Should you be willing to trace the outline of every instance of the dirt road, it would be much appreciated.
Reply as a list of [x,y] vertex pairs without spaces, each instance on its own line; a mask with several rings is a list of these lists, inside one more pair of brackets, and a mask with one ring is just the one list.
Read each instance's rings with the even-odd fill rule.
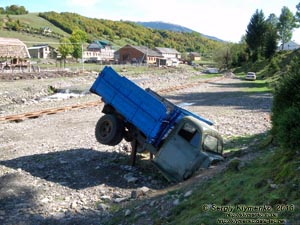
[[[94,127],[101,114],[101,106],[97,106],[80,110],[68,111],[53,115],[48,115],[15,123],[4,122],[0,124],[0,224],[10,225],[15,224],[103,224],[111,218],[115,209],[124,206],[129,202],[139,199],[146,199],[165,189],[174,185],[167,182],[150,163],[146,155],[139,156],[136,167],[131,167],[128,162],[130,152],[129,143],[123,142],[115,148],[97,144],[94,134]],[[166,94],[165,97],[177,104],[182,104],[185,108],[213,121],[215,126],[227,141],[234,136],[241,136],[257,134],[266,132],[270,127],[269,115],[272,97],[270,93],[250,93],[244,91],[244,81],[233,77],[217,81],[213,81],[190,88]],[[55,106],[98,100],[97,96],[85,95],[80,97],[63,100],[40,101],[35,99],[25,98],[23,102],[17,102],[2,101],[2,115],[5,115]],[[177,74],[172,76],[154,77],[156,76],[136,77],[131,79],[139,79],[139,84],[144,87],[150,87],[157,90],[163,86],[177,85],[191,80],[186,79],[191,75]],[[94,79],[94,75],[88,78],[77,77],[66,80],[55,80],[56,84],[60,83],[62,87],[81,82],[80,89],[86,89]],[[145,217],[145,224],[153,224],[151,217]],[[9,95],[9,91],[0,90],[0,94]],[[135,212],[125,211],[124,217],[128,214]],[[14,96],[16,100],[24,97]],[[19,87],[23,88],[22,84],[18,82]]]

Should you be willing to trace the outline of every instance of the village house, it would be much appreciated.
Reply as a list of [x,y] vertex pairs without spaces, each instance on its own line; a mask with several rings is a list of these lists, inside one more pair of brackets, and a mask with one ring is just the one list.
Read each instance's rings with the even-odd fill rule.
[[40,29],[43,34],[51,34],[52,32],[52,30],[48,27],[44,27],[40,28]]
[[281,44],[279,47],[279,51],[284,50],[295,50],[300,48],[300,44],[299,44],[294,41],[290,41],[288,42],[283,45]]
[[175,49],[170,48],[156,47],[153,49],[158,52],[163,58],[158,58],[156,62],[157,66],[178,66],[179,62],[180,57],[181,59],[181,54]]
[[23,42],[18,39],[12,38],[4,38],[0,37],[0,72],[4,69],[8,69],[21,68],[30,66],[30,64],[28,60],[30,57],[27,47]]
[[130,45],[128,44],[116,51],[115,56],[119,63],[123,64],[126,63],[140,63],[155,64],[157,59],[158,58],[162,58],[162,57],[158,52],[148,48],[149,47],[143,46],[136,46]]
[[113,61],[114,59],[114,52],[115,52],[112,48],[111,44],[109,42],[100,40],[96,40],[89,44],[86,51],[83,51],[83,60],[86,62],[104,62]]
[[28,48],[28,50],[30,54],[31,58],[46,59],[56,59],[58,54],[57,53],[55,48],[50,46],[47,44],[41,44],[37,45],[33,45],[33,46]]
[[173,59],[175,58],[180,59],[181,57],[181,53],[179,53],[176,49],[168,48],[159,47],[155,47],[154,50],[161,54],[163,57],[163,58],[167,59],[169,58]]
[[188,55],[189,59],[192,61],[196,61],[201,60],[201,55],[197,52],[190,52]]

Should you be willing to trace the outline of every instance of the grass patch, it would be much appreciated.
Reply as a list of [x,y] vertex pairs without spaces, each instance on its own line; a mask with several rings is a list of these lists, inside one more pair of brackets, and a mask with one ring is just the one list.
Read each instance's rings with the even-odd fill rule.
[[224,75],[220,73],[216,73],[218,74],[207,74],[195,75],[189,78],[191,80],[204,79],[208,79],[217,77],[221,77]]
[[162,75],[166,75],[174,73],[182,73],[187,71],[189,67],[185,66],[171,67],[163,68],[165,67],[158,67],[151,65],[136,65],[127,64],[123,65],[112,65],[113,68],[119,73],[126,76],[131,76],[133,77],[142,75],[140,74],[158,75],[156,76]]
[[248,81],[242,84],[246,85],[245,86],[244,91],[247,92],[261,93],[262,92],[271,92],[272,89],[269,86],[268,82],[265,80],[257,80],[251,83],[251,81]]
[[206,60],[205,59],[201,60],[193,61],[193,63],[203,66],[206,65],[204,66],[209,66],[214,67],[218,64],[217,63],[209,59]]
[[205,79],[207,79],[217,77],[221,77],[224,75],[220,73],[215,73],[217,74],[205,74],[200,76],[200,78]]
[[[94,71],[99,72],[103,69],[104,65],[97,64],[93,63],[85,63],[69,62],[65,64],[64,63],[59,61],[55,61],[55,63],[51,64],[42,64],[44,63],[40,60],[37,60],[37,62],[37,63],[33,65],[38,66],[42,69],[54,69],[58,68],[63,69],[63,68],[73,70],[71,71],[81,70]],[[32,61],[36,61],[36,60],[32,60]]]
[[[286,189],[286,185],[281,183],[277,183],[274,179],[272,160],[274,156],[274,152],[269,149],[265,149],[256,160],[249,162],[239,171],[227,170],[206,183],[199,185],[190,198],[184,201],[173,210],[171,216],[165,221],[169,224],[183,225],[186,224],[201,224],[205,225],[214,224],[218,224],[218,219],[222,218],[226,219],[282,219],[286,219],[293,224],[299,219],[300,194],[292,188]],[[248,208],[247,214],[242,215],[243,211],[243,206]],[[233,224],[233,222],[227,222],[226,224]],[[252,208],[257,206],[260,208]],[[245,222],[244,224],[252,224]],[[273,223],[276,224],[283,224],[281,223]],[[239,218],[235,217],[239,215]]]
[[270,86],[271,80],[269,79],[260,79],[259,75],[256,76],[258,76],[256,80],[255,81],[251,81],[245,80],[245,73],[240,73],[236,74],[236,77],[244,81],[238,84],[242,89],[242,91],[251,93],[255,93],[270,92],[272,91],[271,84]]
[[239,136],[233,137],[229,138],[231,139],[225,140],[225,144],[224,151],[225,153],[238,151],[243,149],[249,146],[251,142],[252,143],[256,143],[261,142],[265,139],[266,135],[267,134],[255,134],[257,135],[253,135],[238,137]]
[[[30,33],[12,31],[2,30],[0,28],[0,36],[6,38],[16,38],[24,42],[27,46],[28,47],[30,47],[35,44],[47,43],[51,43],[49,44],[54,47],[58,47],[59,43],[59,39],[49,37],[36,34],[28,34]],[[53,44],[53,43],[57,43],[58,44]]]

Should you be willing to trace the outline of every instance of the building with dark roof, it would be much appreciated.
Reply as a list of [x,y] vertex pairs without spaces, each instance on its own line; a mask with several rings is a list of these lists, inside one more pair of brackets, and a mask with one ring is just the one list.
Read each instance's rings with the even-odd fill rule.
[[120,63],[142,63],[155,64],[157,58],[162,58],[162,55],[155,51],[145,46],[138,46],[130,45],[128,44],[118,50],[115,55],[119,62]]
[[107,41],[101,40],[96,40],[94,41],[88,45],[87,50],[83,52],[83,57],[84,61],[89,62],[95,62],[110,61],[114,60],[114,52],[116,52],[112,49],[112,45]]
[[111,49],[111,45],[108,41],[100,40],[94,40],[93,42],[88,45],[87,50],[90,51],[99,51],[99,50],[107,48],[107,49]]

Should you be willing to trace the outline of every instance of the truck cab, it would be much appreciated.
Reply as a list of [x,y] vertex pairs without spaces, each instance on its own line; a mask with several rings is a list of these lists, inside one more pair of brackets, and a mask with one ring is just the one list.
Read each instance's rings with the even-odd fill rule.
[[194,172],[200,168],[207,168],[215,161],[222,160],[223,142],[218,132],[213,129],[206,124],[198,120],[191,116],[186,116],[178,123],[163,143],[155,155],[153,162],[167,179],[175,182],[184,180],[190,177]]

